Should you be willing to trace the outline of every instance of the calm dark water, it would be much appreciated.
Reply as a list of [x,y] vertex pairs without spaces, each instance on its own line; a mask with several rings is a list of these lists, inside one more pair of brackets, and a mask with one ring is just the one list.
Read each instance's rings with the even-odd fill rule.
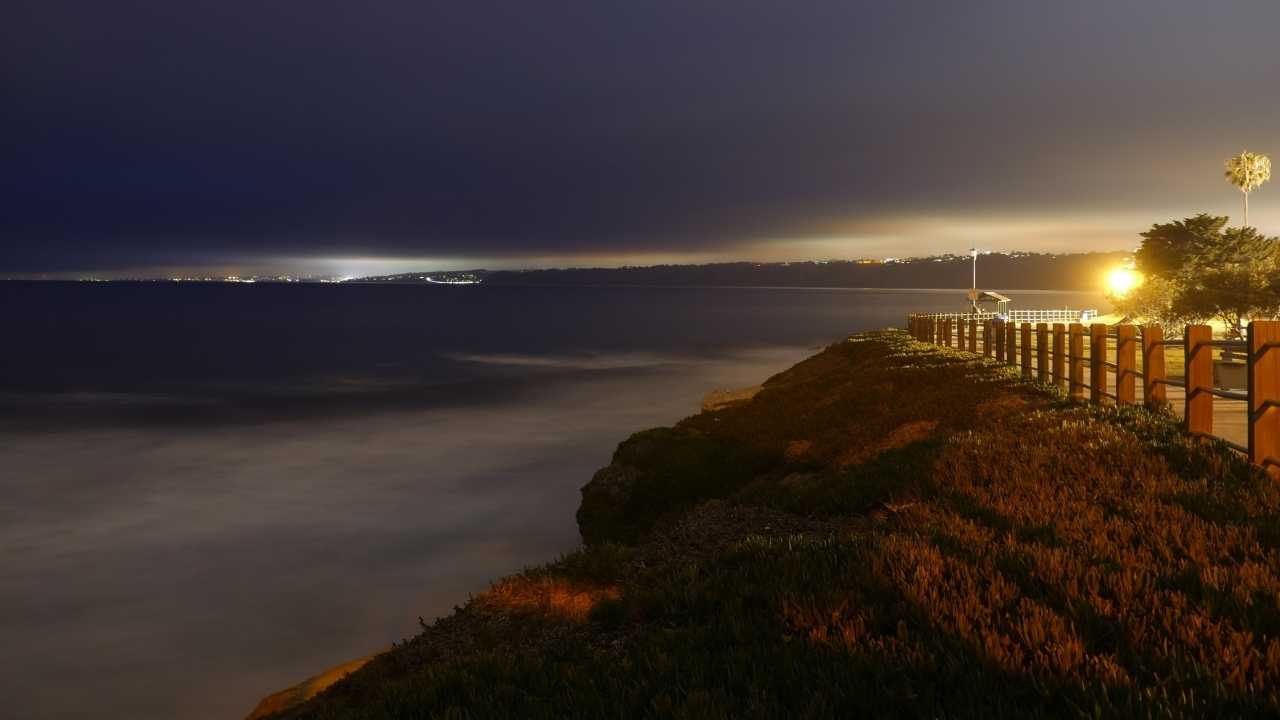
[[[395,286],[0,283],[0,589],[0,690],[6,718],[237,718],[259,698],[336,663],[367,654],[417,631],[417,617],[438,617],[503,574],[553,559],[579,543],[574,519],[579,489],[629,433],[693,414],[707,390],[756,384],[849,332],[901,324],[909,311],[958,309],[962,292],[704,288],[538,288]],[[1014,292],[1022,307],[1097,306],[1101,299],[1087,295]]]

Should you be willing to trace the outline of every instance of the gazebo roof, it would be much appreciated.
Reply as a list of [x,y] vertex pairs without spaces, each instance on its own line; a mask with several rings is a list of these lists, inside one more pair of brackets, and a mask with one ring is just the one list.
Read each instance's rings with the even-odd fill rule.
[[1011,298],[992,291],[979,291],[971,289],[967,293],[970,300],[976,302],[1011,302]]

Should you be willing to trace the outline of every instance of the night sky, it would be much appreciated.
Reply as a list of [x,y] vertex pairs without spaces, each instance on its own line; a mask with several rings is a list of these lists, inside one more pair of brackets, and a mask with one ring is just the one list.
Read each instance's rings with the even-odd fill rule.
[[[1123,2],[777,2],[680,0],[675,2],[252,2],[8,0],[1,11],[0,277],[39,273],[165,273],[177,268],[271,272],[367,273],[410,269],[836,258],[961,252],[974,242],[996,249],[1071,250],[1128,248],[1152,222],[1202,211],[1238,215],[1240,194],[1222,180],[1222,160],[1244,149],[1280,156],[1280,4],[1272,0]],[[1252,196],[1251,219],[1265,231],[1280,232],[1279,181]]]

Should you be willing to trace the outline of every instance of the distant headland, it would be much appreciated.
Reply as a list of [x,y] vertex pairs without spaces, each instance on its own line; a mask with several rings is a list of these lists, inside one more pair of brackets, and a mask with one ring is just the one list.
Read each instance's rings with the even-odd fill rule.
[[[346,281],[359,283],[527,285],[550,286],[589,285],[790,287],[879,288],[968,288],[971,281],[971,258],[967,255],[941,255],[926,257],[764,263],[752,262],[676,265],[635,266],[611,268],[566,268],[523,270],[474,270],[447,272],[417,272],[355,278]],[[1127,252],[1056,254],[1012,252],[982,254],[978,267],[982,286],[1010,289],[1096,290],[1105,273],[1130,256]]]
[[[2,279],[102,282],[170,282],[268,284],[296,283],[361,284],[550,286],[628,286],[891,288],[969,288],[972,280],[971,256],[949,254],[925,257],[781,262],[738,262],[585,268],[430,270],[371,276],[223,275],[206,273],[172,276],[101,277],[29,276]],[[1105,274],[1129,259],[1130,252],[1101,252],[1054,254],[1011,251],[983,253],[978,262],[978,281],[984,287],[1017,290],[1097,290]]]

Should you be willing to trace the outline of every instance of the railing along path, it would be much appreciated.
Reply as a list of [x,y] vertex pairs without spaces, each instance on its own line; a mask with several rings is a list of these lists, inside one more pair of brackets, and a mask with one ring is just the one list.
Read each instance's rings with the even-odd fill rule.
[[[1143,403],[1153,408],[1169,404],[1168,387],[1181,390],[1183,421],[1188,434],[1220,440],[1280,477],[1280,321],[1250,321],[1245,340],[1214,340],[1209,325],[1187,325],[1181,338],[1165,339],[1161,327],[1092,323],[1086,327],[1082,322],[1019,321],[983,314],[924,314],[908,316],[908,330],[918,340],[982,355],[1021,369],[1022,377],[1058,386],[1074,399],[1083,400],[1086,392],[1093,403],[1137,404],[1137,387],[1141,387]],[[1244,403],[1247,442],[1241,444],[1214,432],[1214,398]],[[1214,349],[1237,350],[1244,356],[1245,389],[1224,387],[1215,381],[1213,353]],[[1166,349],[1181,347],[1182,376],[1166,374]],[[1079,318],[1080,311],[1020,311],[1024,313],[1065,313]],[[1114,347],[1114,361],[1108,357]]]
[[1002,314],[985,311],[954,313],[940,313],[916,314],[915,317],[958,320],[976,319],[980,321],[984,319],[1001,319],[1014,322],[1084,322],[1097,317],[1099,313],[1096,309],[1077,310],[1073,309],[1044,309],[1040,310],[1010,310]]

